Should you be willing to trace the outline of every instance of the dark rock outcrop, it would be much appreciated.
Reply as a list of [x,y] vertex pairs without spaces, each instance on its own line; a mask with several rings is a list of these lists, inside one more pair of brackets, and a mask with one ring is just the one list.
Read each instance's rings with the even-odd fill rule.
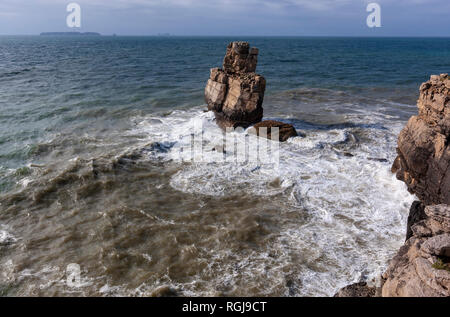
[[421,202],[419,201],[415,201],[411,206],[407,222],[407,226],[406,241],[413,236],[412,226],[424,219],[426,219],[425,209],[425,205]]
[[250,47],[248,42],[233,42],[228,45],[226,54],[223,64],[223,69],[217,68],[211,69],[210,76],[205,89],[205,100],[208,105],[208,110],[214,111],[217,124],[223,129],[241,127],[246,128],[262,120],[263,114],[263,110],[262,106],[266,84],[265,78],[255,73],[257,62],[258,49]]
[[431,80],[421,85],[420,90],[420,96],[418,101],[419,115],[411,117],[406,126],[401,132],[398,139],[398,156],[395,161],[392,170],[398,178],[406,183],[410,192],[415,194],[425,205],[436,204],[450,204],[450,104],[450,78],[446,73],[439,76],[431,76]]
[[[286,123],[270,120],[266,120],[268,121],[263,121],[256,124],[250,129],[249,133],[255,133],[259,136],[263,135],[267,137],[268,139],[272,139],[272,134],[273,128],[278,128],[278,141],[283,142],[287,141],[291,137],[299,136],[298,135],[295,129],[292,125]],[[262,129],[265,129],[263,133]]]
[[352,284],[345,287],[339,290],[334,296],[335,297],[376,297],[377,295],[377,288],[368,286],[367,283],[363,282],[359,282],[359,283]]

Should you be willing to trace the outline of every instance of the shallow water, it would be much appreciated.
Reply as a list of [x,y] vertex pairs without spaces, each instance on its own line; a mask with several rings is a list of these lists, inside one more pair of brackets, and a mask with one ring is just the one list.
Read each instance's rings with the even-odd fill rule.
[[[209,68],[220,64],[228,38],[128,38],[0,37],[0,266],[0,295],[124,296],[151,296],[167,285],[179,295],[276,296],[331,296],[340,287],[361,279],[374,283],[404,239],[407,211],[414,198],[390,172],[398,134],[408,118],[415,113],[418,87],[431,73],[449,72],[450,66],[450,39],[378,39],[262,38],[247,39],[261,51],[258,71],[269,81],[265,101],[265,118],[290,122],[303,135],[280,145],[280,160],[278,169],[252,163],[196,163],[180,161],[176,155],[177,146],[190,138],[192,121],[202,120],[206,157],[213,158],[220,154],[210,149],[222,138],[211,113],[204,112],[203,91]],[[66,282],[66,266],[75,262],[81,266],[81,287],[69,287]]]

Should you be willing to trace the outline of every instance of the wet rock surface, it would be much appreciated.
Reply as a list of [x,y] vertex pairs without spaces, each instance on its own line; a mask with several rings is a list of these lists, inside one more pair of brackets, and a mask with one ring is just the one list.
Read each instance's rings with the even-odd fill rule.
[[368,286],[367,283],[363,282],[359,282],[359,283],[352,284],[343,288],[337,292],[334,296],[335,297],[376,297],[377,295],[377,288]]
[[[269,139],[274,139],[274,140],[278,139],[278,141],[283,142],[287,141],[290,137],[294,137],[298,136],[297,132],[293,126],[289,124],[277,121],[269,120],[256,123],[249,132],[254,133],[259,136],[263,136]],[[278,133],[278,137],[271,134]],[[275,130],[274,128],[279,129]]]

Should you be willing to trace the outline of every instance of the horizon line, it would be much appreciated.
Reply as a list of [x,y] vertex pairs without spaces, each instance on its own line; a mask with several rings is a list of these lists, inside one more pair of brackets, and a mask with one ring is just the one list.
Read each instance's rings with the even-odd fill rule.
[[[115,36],[120,37],[163,37],[167,38],[174,37],[239,37],[274,37],[272,38],[281,37],[298,37],[296,38],[305,37],[310,37],[345,38],[412,38],[450,38],[450,35],[200,35],[196,34],[188,35],[179,35],[167,33],[167,34],[162,33],[160,34],[121,34],[113,33],[109,34],[104,34],[94,31],[72,31],[75,33],[98,33],[102,36],[107,37],[111,37]],[[41,33],[71,33],[71,31],[47,31],[36,34],[0,34],[0,36],[41,36]]]

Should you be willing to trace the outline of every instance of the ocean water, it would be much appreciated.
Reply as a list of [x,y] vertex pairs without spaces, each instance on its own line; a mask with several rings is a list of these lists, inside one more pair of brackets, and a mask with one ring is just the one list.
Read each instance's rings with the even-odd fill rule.
[[[180,296],[331,296],[342,286],[362,280],[374,283],[404,240],[408,209],[414,198],[390,172],[398,134],[410,116],[415,114],[419,85],[431,75],[450,72],[450,38],[343,38],[75,37],[24,37],[0,37],[0,268],[0,294],[10,296],[154,296],[168,289]],[[220,133],[212,114],[204,111],[203,91],[211,67],[221,66],[227,42],[244,39],[260,49],[257,72],[265,76],[267,83],[263,117],[291,123],[303,135],[280,145],[280,162],[278,171],[243,163],[198,163],[174,161],[172,153],[179,141],[191,135],[192,120],[202,120],[204,139],[213,144]],[[68,285],[66,267],[73,262],[81,267],[81,279],[78,288]]]

